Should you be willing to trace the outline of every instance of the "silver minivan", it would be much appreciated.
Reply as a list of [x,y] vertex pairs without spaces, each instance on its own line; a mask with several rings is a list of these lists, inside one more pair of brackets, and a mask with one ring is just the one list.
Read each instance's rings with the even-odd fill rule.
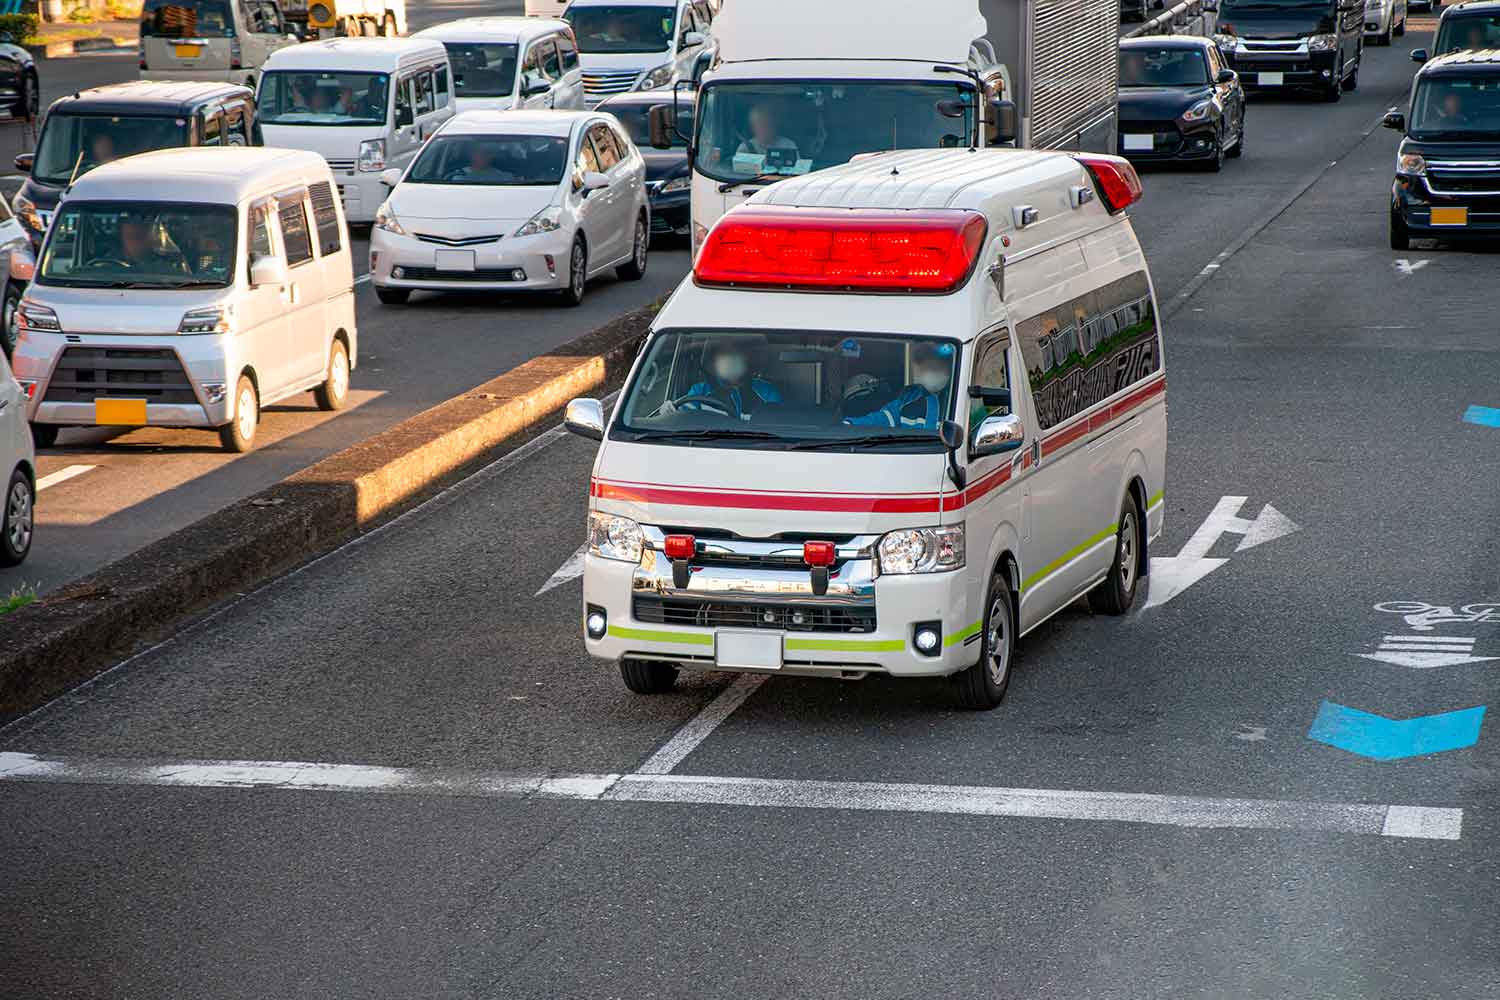
[[165,80],[200,80],[239,83],[253,88],[260,69],[272,53],[299,41],[286,24],[276,0],[145,0],[140,30],[139,74],[142,79]]
[[453,74],[457,111],[529,109],[581,110],[583,106],[583,81],[579,56],[571,27],[565,21],[530,17],[474,17],[448,22],[420,31],[412,37],[439,41],[446,47]]
[[196,148],[146,153],[105,164],[78,180],[59,207],[43,246],[35,278],[21,303],[14,367],[38,446],[51,446],[64,426],[156,426],[218,429],[224,449],[241,453],[252,448],[263,407],[311,389],[321,410],[344,407],[357,354],[352,265],[347,228],[327,163],[315,153],[271,148]]

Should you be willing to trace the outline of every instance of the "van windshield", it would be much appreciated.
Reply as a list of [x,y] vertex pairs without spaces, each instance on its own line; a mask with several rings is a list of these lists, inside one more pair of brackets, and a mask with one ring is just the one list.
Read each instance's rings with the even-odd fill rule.
[[663,52],[671,48],[677,11],[671,6],[637,6],[575,5],[567,11],[566,16],[574,30],[580,52],[590,54]]
[[518,51],[515,43],[490,43],[444,42],[456,85],[456,97],[465,98],[510,96],[514,90]]
[[234,22],[228,0],[146,0],[143,7],[140,34],[144,37],[193,38],[231,37],[235,35]]
[[1489,74],[1466,77],[1443,74],[1424,78],[1418,85],[1412,103],[1412,117],[1409,128],[1410,137],[1420,140],[1449,140],[1500,139],[1500,74]]
[[172,202],[92,202],[66,201],[59,209],[48,235],[36,279],[39,284],[72,287],[168,289],[226,287],[233,281],[237,227],[234,206]]
[[662,331],[654,336],[621,405],[615,439],[707,446],[791,449],[941,451],[938,425],[950,417],[960,346],[952,339],[836,332],[753,332],[715,329]]
[[1468,14],[1459,12],[1449,14],[1440,21],[1438,34],[1434,44],[1434,56],[1465,50],[1483,50],[1500,48],[1500,14]]
[[[968,145],[975,133],[973,84],[866,81],[809,82],[776,81],[710,84],[700,92],[697,169],[721,181],[806,173],[847,162],[857,154],[896,149],[956,147]],[[956,118],[943,113],[957,110]]]
[[33,163],[32,177],[39,183],[55,186],[67,185],[76,168],[78,177],[101,164],[130,155],[153,150],[186,146],[190,140],[188,119],[182,117],[168,116],[115,116],[65,113],[48,115]]
[[276,71],[263,74],[257,101],[257,113],[263,125],[355,126],[384,124],[387,118],[389,75],[384,73],[297,71]]

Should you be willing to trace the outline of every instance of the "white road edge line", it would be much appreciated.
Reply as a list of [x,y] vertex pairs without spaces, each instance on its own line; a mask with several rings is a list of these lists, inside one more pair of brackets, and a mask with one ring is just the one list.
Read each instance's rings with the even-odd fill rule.
[[55,472],[51,473],[36,480],[35,489],[39,492],[62,483],[91,471],[98,467],[94,465],[69,465]]
[[1253,829],[1324,832],[1430,840],[1458,840],[1462,835],[1462,808],[1334,802],[1223,798],[1073,790],[800,780],[657,774],[535,774],[399,768],[304,762],[246,761],[143,761],[93,760],[0,751],[0,782],[33,782],[102,785],[450,795],[491,798],[557,798],[585,801],[815,809],[1131,823],[1203,829]]
[[635,775],[667,775],[710,736],[768,677],[764,674],[741,674],[638,768]]

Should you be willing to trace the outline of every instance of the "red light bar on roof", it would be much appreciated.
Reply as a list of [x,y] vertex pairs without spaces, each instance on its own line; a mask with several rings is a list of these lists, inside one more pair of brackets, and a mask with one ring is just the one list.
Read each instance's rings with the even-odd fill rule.
[[1074,157],[1081,163],[1093,178],[1106,206],[1111,214],[1118,213],[1141,198],[1143,191],[1137,172],[1129,161],[1121,157],[1103,154],[1079,154]]
[[948,293],[967,281],[983,246],[987,227],[983,214],[960,210],[811,209],[762,206],[738,208],[726,215],[709,234],[695,265],[695,280],[704,285],[916,293]]

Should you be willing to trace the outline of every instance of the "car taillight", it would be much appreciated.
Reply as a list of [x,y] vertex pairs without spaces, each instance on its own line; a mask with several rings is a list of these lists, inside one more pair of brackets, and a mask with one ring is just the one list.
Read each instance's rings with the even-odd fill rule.
[[1141,198],[1143,191],[1140,180],[1133,166],[1125,158],[1104,154],[1076,154],[1075,159],[1082,164],[1092,177],[1110,214],[1118,213]]

